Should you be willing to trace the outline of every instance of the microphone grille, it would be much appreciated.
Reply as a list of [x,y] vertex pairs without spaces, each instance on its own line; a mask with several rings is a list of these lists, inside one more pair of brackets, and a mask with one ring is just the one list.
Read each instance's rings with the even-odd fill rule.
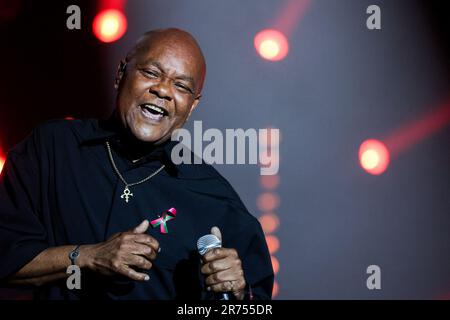
[[205,235],[198,239],[197,244],[197,246],[199,254],[203,256],[208,250],[215,248],[220,248],[222,245],[221,241],[214,235],[210,234],[206,235]]

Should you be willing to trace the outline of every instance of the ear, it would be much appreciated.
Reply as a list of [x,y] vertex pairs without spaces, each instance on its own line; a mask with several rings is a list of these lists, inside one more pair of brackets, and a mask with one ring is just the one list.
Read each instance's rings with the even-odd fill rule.
[[114,88],[117,90],[119,87],[121,81],[125,72],[127,63],[126,62],[125,60],[121,60],[118,66],[114,83]]

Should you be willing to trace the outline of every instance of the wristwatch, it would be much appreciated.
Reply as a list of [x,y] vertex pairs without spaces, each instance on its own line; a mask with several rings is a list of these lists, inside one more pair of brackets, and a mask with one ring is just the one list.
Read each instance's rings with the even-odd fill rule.
[[75,249],[70,252],[69,255],[68,255],[72,265],[76,265],[76,260],[80,253],[79,248],[80,250],[80,245],[77,245]]

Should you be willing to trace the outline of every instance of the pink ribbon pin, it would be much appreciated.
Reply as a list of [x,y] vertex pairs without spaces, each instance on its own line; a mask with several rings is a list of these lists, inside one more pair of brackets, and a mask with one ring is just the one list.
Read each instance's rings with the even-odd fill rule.
[[159,226],[160,226],[160,232],[164,234],[168,234],[167,224],[166,226],[167,221],[174,219],[176,216],[176,209],[174,208],[170,208],[163,213],[162,216],[157,219],[151,221],[150,223],[154,229],[155,228]]

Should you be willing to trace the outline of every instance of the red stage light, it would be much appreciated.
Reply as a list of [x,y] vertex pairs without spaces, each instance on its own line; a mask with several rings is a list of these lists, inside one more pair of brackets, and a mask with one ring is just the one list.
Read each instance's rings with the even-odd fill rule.
[[257,204],[258,208],[262,211],[271,211],[278,207],[280,202],[279,196],[277,194],[269,192],[261,193],[257,200]]
[[359,149],[359,158],[361,166],[365,170],[369,173],[375,175],[379,175],[383,173],[387,168],[389,164],[390,156],[389,152],[385,144],[377,140],[369,139],[362,143]]
[[272,190],[277,188],[280,182],[280,178],[279,175],[264,175],[260,177],[260,182],[261,186],[267,190]]
[[269,60],[274,61],[278,61],[283,59],[287,56],[289,49],[289,45],[286,36],[282,33],[276,30],[270,29],[260,31],[255,37],[254,40],[254,44],[257,51],[263,58]]
[[280,247],[280,243],[279,239],[275,236],[271,235],[267,235],[265,238],[269,251],[270,254],[273,254],[278,251],[279,247]]
[[277,274],[279,271],[280,265],[278,260],[275,256],[271,256],[271,260],[274,273],[275,274]]
[[274,281],[274,283],[272,293],[272,297],[276,297],[278,295],[279,291],[279,286],[277,281]]
[[4,156],[0,155],[0,174],[2,171],[3,167],[6,160]]
[[271,213],[267,213],[265,214],[259,218],[260,223],[265,234],[268,234],[273,232],[277,230],[280,224],[279,219],[275,214]]
[[104,10],[97,14],[93,22],[93,31],[96,37],[103,42],[111,42],[115,41],[119,39],[123,36],[126,31],[127,27],[127,20],[125,16],[121,11],[114,9],[110,9],[108,10]]

